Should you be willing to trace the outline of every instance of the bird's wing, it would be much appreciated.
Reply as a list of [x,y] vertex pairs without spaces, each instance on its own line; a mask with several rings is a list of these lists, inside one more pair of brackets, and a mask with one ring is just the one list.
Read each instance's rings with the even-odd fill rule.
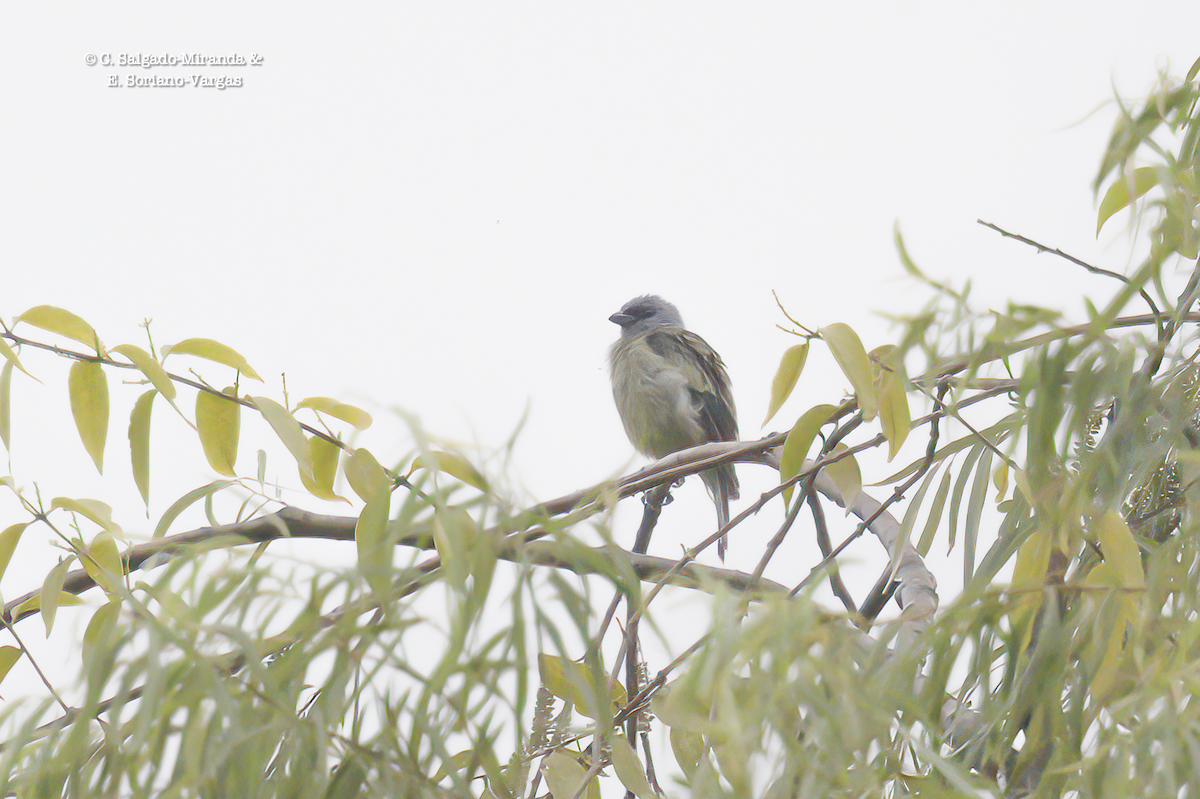
[[680,328],[666,328],[649,333],[647,343],[655,352],[686,375],[690,392],[699,405],[699,422],[709,441],[732,441],[738,439],[736,413],[728,374],[720,357],[700,336]]

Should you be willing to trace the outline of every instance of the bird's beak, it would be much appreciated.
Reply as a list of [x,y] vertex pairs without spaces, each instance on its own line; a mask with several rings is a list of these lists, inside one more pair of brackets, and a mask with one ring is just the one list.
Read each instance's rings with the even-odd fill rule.
[[609,321],[614,323],[623,328],[626,327],[634,321],[634,317],[628,314],[619,312],[609,316]]

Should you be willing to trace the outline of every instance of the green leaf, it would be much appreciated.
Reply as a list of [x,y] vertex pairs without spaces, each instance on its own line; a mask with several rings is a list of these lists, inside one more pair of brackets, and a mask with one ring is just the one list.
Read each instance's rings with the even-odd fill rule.
[[365,429],[371,425],[373,420],[370,414],[356,407],[325,397],[310,397],[300,401],[296,406],[297,410],[301,408],[309,408],[332,416],[348,423],[360,430]]
[[[861,472],[857,461],[853,455],[848,455],[825,466],[824,470],[834,482],[842,497],[844,506],[848,507],[855,501],[862,488]],[[829,454],[835,456],[848,451],[848,447],[838,442]]]
[[240,436],[240,420],[241,406],[234,398],[237,390],[233,387],[227,387],[221,396],[203,390],[198,392],[195,411],[197,431],[207,460],[212,468],[220,474],[231,477],[235,476],[235,468]]
[[113,598],[96,610],[89,622],[85,630],[82,643],[85,654],[102,640],[107,638],[115,630],[121,606],[121,599]]
[[104,452],[109,418],[109,398],[107,381],[102,367],[99,363],[78,361],[70,369],[68,382],[71,410],[82,442],[97,468],[98,472],[102,473]]
[[7,674],[20,658],[22,654],[22,650],[16,647],[5,645],[0,647],[0,681],[2,681]]
[[355,537],[359,568],[376,599],[381,604],[386,602],[391,588],[392,556],[393,547],[388,545],[387,537],[390,508],[390,496],[383,491],[367,501],[356,522]]
[[0,369],[0,438],[6,450],[11,450],[11,380],[13,364],[7,361]]
[[174,400],[176,396],[176,387],[162,366],[151,355],[135,345],[129,344],[123,344],[115,347],[111,350],[125,356],[148,378],[153,386],[168,400]]
[[925,525],[917,546],[918,553],[923,557],[928,554],[941,519],[947,496],[949,491],[951,479],[951,470],[947,469],[944,473],[927,516]]
[[991,464],[993,453],[991,449],[985,449],[979,460],[968,503],[963,543],[964,561],[964,585],[969,584],[974,570],[976,547],[981,516],[986,502],[986,495],[991,476]]
[[55,306],[41,305],[27,310],[16,318],[15,322],[24,322],[44,330],[64,336],[94,348],[98,356],[105,356],[105,351],[94,329],[86,322],[75,314]]
[[190,338],[171,345],[163,346],[161,350],[164,360],[169,354],[182,355],[191,355],[232,367],[245,376],[263,382],[259,376],[241,355],[228,346],[207,338]]
[[450,508],[434,516],[433,524],[433,536],[435,545],[450,585],[460,592],[465,592],[467,578],[470,572],[471,554],[475,547],[479,532],[475,522],[463,508]]
[[223,489],[237,484],[236,480],[218,480],[186,493],[172,504],[163,515],[156,526],[153,537],[157,538],[165,535],[178,515],[200,499],[208,497]]
[[[924,477],[916,493],[907,504],[900,526],[900,530],[897,540],[902,539],[905,544],[911,539],[911,532],[915,525],[925,494],[935,477],[940,464],[932,466]],[[899,553],[902,544],[898,541],[892,552],[893,564],[897,563],[896,558]]]
[[250,397],[251,400],[296,460],[302,474],[306,474],[311,480],[313,467],[312,454],[308,440],[299,424],[285,408],[270,398],[262,397]]
[[616,734],[610,739],[612,764],[618,777],[627,790],[633,793],[641,799],[657,799],[650,786],[641,763],[627,738]]
[[65,510],[77,513],[87,518],[105,530],[114,535],[124,537],[124,532],[121,527],[112,521],[112,508],[102,501],[91,499],[76,499],[64,497],[55,497],[51,503],[51,507]]
[[8,526],[0,535],[0,578],[4,574],[10,562],[16,546],[24,530],[30,522],[21,522]]
[[91,578],[110,596],[117,595],[124,572],[121,557],[112,534],[106,531],[98,534],[86,550],[81,562]]
[[466,459],[459,455],[442,451],[431,451],[425,455],[415,458],[410,468],[409,474],[420,468],[428,468],[433,470],[447,473],[465,483],[485,492],[489,489],[486,478],[471,464]]
[[150,423],[154,397],[159,393],[156,389],[150,389],[138,397],[132,410],[128,429],[133,477],[145,504],[149,507],[149,487]]
[[704,736],[699,733],[689,731],[677,726],[670,726],[669,741],[676,760],[687,779],[691,780],[700,764],[700,760],[705,751]]
[[779,366],[772,382],[771,393],[768,411],[762,425],[766,425],[788,398],[793,390],[803,369],[809,349],[808,341],[788,348],[783,355]]
[[1124,519],[1114,511],[1108,511],[1093,525],[1100,544],[1105,563],[1110,565],[1119,580],[1119,585],[1124,588],[1141,589],[1145,587],[1145,575],[1138,546]]
[[[800,473],[813,440],[819,430],[837,410],[836,406],[825,404],[815,406],[804,413],[795,424],[785,440],[780,465],[780,482],[785,483]],[[783,491],[785,502],[790,503],[793,486],[790,486]]]
[[31,377],[34,377],[22,366],[16,353],[2,337],[0,337],[0,355],[4,356],[9,364],[14,365],[23,372]]
[[894,353],[895,347],[889,344],[871,351],[872,364],[876,364],[875,386],[881,429],[889,444],[888,463],[892,460],[904,442],[911,428],[911,416],[906,392],[908,383],[903,364]]
[[864,422],[874,420],[877,410],[870,361],[859,337],[848,325],[836,323],[819,329],[820,337],[825,341],[839,366],[852,384]]
[[370,502],[390,494],[392,482],[388,475],[369,450],[360,447],[354,450],[345,460],[344,473],[352,489],[365,502]]
[[59,604],[65,577],[74,558],[62,559],[48,572],[39,595],[39,607],[45,626],[47,637],[51,632]]
[[959,511],[963,494],[968,480],[984,448],[983,444],[977,443],[968,453],[964,459],[962,468],[956,481],[951,495],[950,506],[948,540],[948,553],[952,550],[956,542],[959,519]]
[[333,485],[337,470],[341,449],[338,445],[318,436],[313,436],[308,439],[313,465],[311,479],[301,470],[300,474],[302,482],[308,491],[319,498],[332,501],[349,501],[334,492]]
[[587,770],[574,758],[568,755],[563,750],[559,749],[550,753],[542,762],[541,770],[553,799],[574,799],[580,789],[587,774]]
[[[1132,177],[1120,174],[1108,189],[1099,206],[1096,232],[1097,236],[1108,219],[1144,195],[1159,182],[1157,169],[1153,167],[1141,167],[1134,170]],[[1132,183],[1133,193],[1129,191]]]

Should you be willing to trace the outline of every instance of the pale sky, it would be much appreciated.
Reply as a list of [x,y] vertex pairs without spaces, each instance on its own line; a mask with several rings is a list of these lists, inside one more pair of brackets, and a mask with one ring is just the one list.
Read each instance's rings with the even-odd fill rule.
[[[1015,301],[1055,307],[1080,321],[1079,291],[1109,297],[1113,286],[978,226],[978,217],[1113,270],[1128,264],[1129,239],[1111,222],[1097,241],[1091,183],[1114,119],[1113,90],[1136,100],[1165,68],[1181,78],[1197,55],[1200,7],[1196,2],[934,3],[351,3],[118,2],[105,4],[7,3],[0,10],[0,65],[4,70],[0,222],[5,264],[0,314],[7,321],[34,304],[61,305],[91,322],[107,345],[146,342],[138,323],[149,317],[157,346],[199,335],[238,349],[267,382],[242,388],[280,398],[283,371],[291,398],[325,394],[364,405],[378,420],[359,440],[387,463],[411,447],[389,407],[416,413],[429,432],[492,449],[506,441],[527,411],[510,475],[528,502],[552,498],[639,466],[612,405],[605,358],[618,330],[606,318],[636,294],[658,293],[678,304],[686,322],[723,355],[732,376],[744,439],[757,438],[778,357],[795,340],[779,331],[773,291],[810,328],[843,321],[858,330],[868,349],[894,340],[879,311],[914,312],[929,296],[904,275],[891,242],[897,221],[918,264],[938,280],[972,281],[979,306]],[[142,536],[176,496],[213,478],[197,444],[183,454],[182,469],[155,476],[149,522],[132,485],[124,436],[129,407],[142,388],[115,384],[105,477],[98,478],[69,424],[64,366],[30,354],[25,363],[45,384],[14,377],[14,478],[44,494],[104,497],[128,532]],[[811,404],[840,401],[847,384],[817,347],[800,388],[769,429],[783,429]],[[260,66],[135,68],[116,65],[122,54],[262,57]],[[241,87],[107,87],[110,80],[196,77],[241,79]],[[679,491],[678,513],[694,513],[707,535],[712,509],[698,483]],[[41,565],[3,578],[6,599],[41,584]],[[677,525],[655,540],[666,556],[690,541],[697,528]],[[772,484],[770,472],[742,466],[745,498]],[[618,516],[618,539],[631,544],[638,504]],[[760,543],[731,551],[731,566],[751,568]],[[805,537],[792,553],[804,571],[819,559]],[[20,519],[8,496],[0,497],[0,528]],[[155,429],[184,430],[160,404]],[[252,475],[255,445],[243,444],[239,466]],[[216,383],[231,377],[225,370],[196,363]],[[173,451],[160,446],[154,462],[166,468]],[[336,513],[295,493],[290,500]],[[955,554],[943,585],[955,585]],[[768,536],[778,517],[755,529]]]

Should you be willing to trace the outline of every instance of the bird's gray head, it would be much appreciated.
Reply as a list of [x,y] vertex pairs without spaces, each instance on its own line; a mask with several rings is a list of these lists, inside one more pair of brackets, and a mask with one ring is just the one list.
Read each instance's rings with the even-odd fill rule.
[[670,326],[683,327],[683,321],[679,312],[673,304],[655,295],[644,295],[631,300],[624,305],[620,311],[610,316],[609,320],[621,327],[623,338],[639,335],[661,327]]

